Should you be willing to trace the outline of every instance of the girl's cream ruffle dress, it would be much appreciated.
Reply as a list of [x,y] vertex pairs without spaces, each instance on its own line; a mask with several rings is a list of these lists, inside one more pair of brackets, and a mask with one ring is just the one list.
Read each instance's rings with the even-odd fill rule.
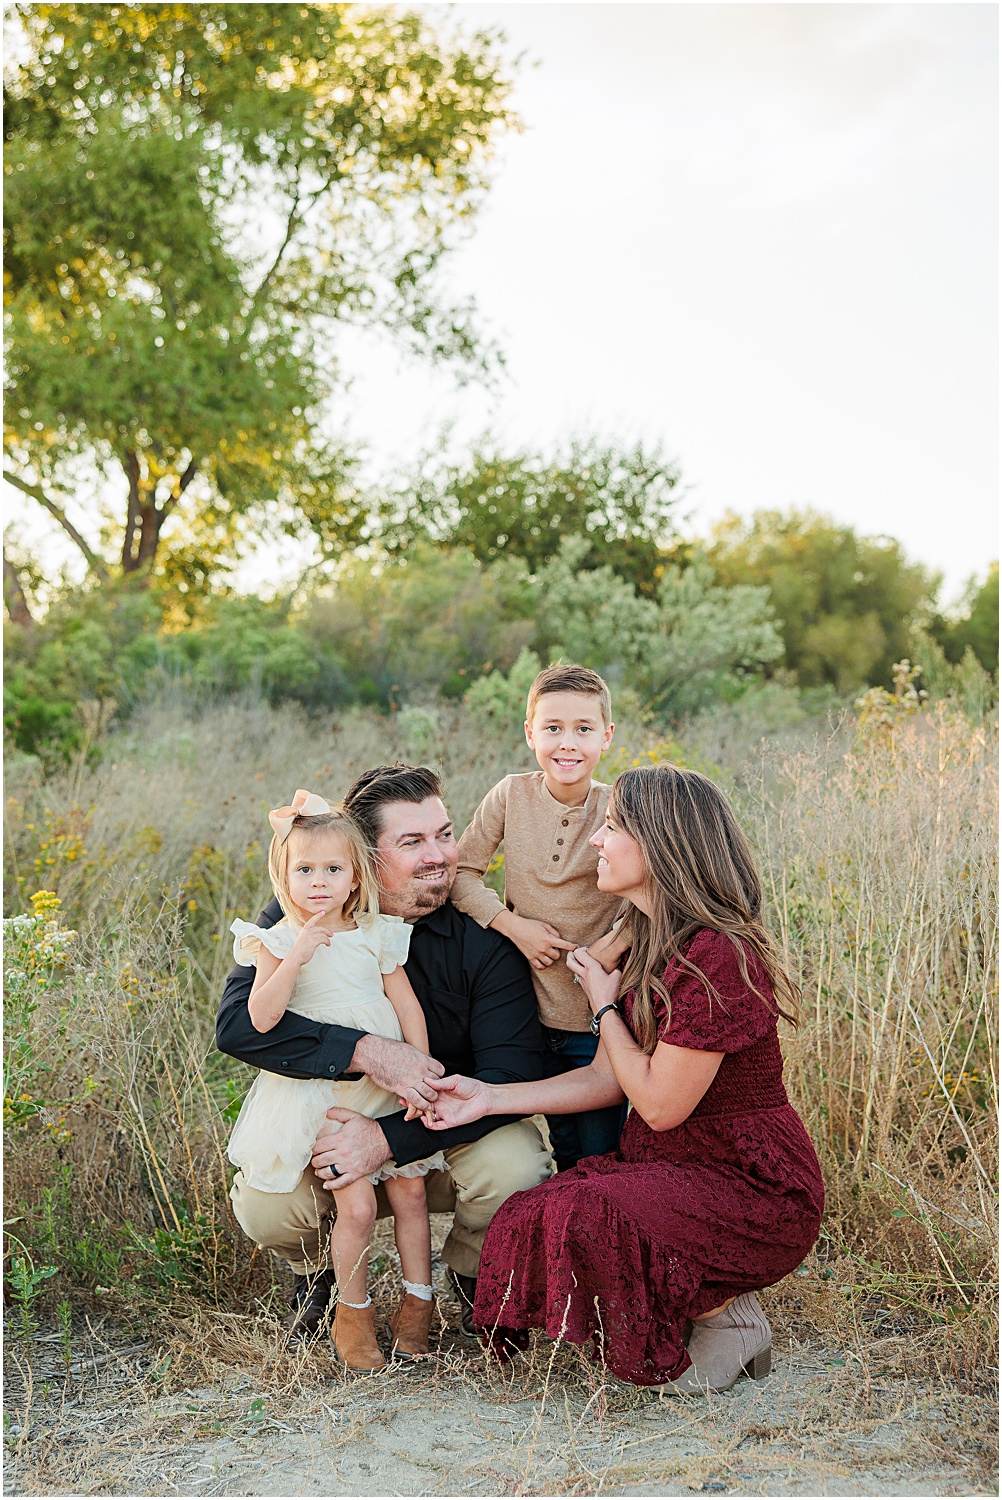
[[[399,1098],[365,1077],[358,1080],[295,1079],[261,1071],[244,1101],[228,1144],[228,1158],[241,1169],[248,1186],[264,1192],[293,1192],[311,1159],[316,1138],[325,1123],[334,1135],[342,1126],[326,1120],[326,1110],[336,1104],[375,1119],[400,1111]],[[317,1022],[331,1023],[398,1040],[403,1039],[399,1019],[383,989],[382,977],[406,961],[411,928],[399,918],[379,915],[364,926],[333,935],[329,946],[319,947],[298,975],[288,1009]],[[289,955],[298,932],[285,920],[268,929],[238,919],[233,922],[235,962],[255,966],[262,945],[280,959]],[[446,1166],[441,1151],[432,1157],[400,1167],[387,1165],[369,1179],[374,1183],[393,1176],[417,1176]]]

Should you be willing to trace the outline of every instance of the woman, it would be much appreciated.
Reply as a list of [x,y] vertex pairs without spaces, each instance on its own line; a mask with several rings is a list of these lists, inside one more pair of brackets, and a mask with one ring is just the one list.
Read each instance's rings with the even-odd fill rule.
[[783,1086],[776,1016],[797,1022],[798,994],[761,919],[761,888],[749,848],[724,797],[706,777],[668,764],[628,770],[616,782],[606,823],[596,834],[599,888],[625,898],[625,917],[618,946],[595,955],[578,948],[567,960],[587,995],[602,1043],[591,1066],[541,1082],[499,1085],[458,1077],[438,1081],[438,1129],[492,1114],[568,1113],[632,1101],[618,1152],[594,1158],[504,1202],[491,1224],[482,1253],[474,1316],[481,1329],[542,1329],[551,1337],[592,1345],[619,1378],[680,1393],[728,1389],[742,1372],[759,1377],[769,1372],[771,1330],[753,1293],[791,1273],[815,1242],[825,1197],[816,1155]]

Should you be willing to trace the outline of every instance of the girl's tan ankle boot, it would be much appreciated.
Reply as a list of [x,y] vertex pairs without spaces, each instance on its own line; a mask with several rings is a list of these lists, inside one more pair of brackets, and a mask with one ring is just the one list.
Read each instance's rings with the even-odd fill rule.
[[415,1357],[428,1355],[430,1329],[435,1305],[433,1300],[426,1300],[407,1292],[390,1321],[390,1327],[393,1338],[393,1354]]
[[375,1310],[373,1306],[357,1308],[338,1302],[331,1332],[335,1347],[347,1369],[359,1372],[375,1372],[385,1368],[386,1362],[377,1344],[375,1334]]

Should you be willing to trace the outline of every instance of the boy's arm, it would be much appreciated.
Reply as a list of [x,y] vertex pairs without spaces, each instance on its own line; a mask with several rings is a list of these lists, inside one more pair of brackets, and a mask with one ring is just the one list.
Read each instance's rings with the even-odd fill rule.
[[483,885],[483,877],[504,836],[507,793],[510,778],[506,778],[487,794],[458,844],[459,864],[451,898],[454,905],[484,927],[489,927],[510,939],[537,970],[545,969],[577,945],[563,940],[557,929],[547,923],[526,918],[509,911],[493,891]]
[[632,945],[628,923],[624,917],[614,924],[612,929],[589,946],[586,951],[600,963],[606,973],[612,973],[619,965],[619,961],[630,949]]
[[507,778],[492,789],[483,800],[461,838],[458,847],[458,868],[451,894],[453,904],[483,927],[489,927],[506,908],[495,892],[483,885],[483,878],[492,859],[504,839]]

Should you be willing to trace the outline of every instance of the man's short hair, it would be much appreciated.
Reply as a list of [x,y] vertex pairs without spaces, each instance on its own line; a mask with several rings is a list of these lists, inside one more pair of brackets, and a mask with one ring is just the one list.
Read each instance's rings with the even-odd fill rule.
[[421,803],[428,798],[442,796],[441,780],[433,769],[397,763],[396,765],[375,767],[359,776],[349,789],[343,800],[343,808],[357,823],[372,848],[376,847],[382,827],[381,805],[391,802]]
[[539,699],[544,695],[562,692],[572,692],[599,697],[603,719],[607,728],[612,722],[611,692],[602,677],[591,669],[572,664],[555,664],[549,666],[539,673],[529,689],[526,712],[526,718],[531,723]]

